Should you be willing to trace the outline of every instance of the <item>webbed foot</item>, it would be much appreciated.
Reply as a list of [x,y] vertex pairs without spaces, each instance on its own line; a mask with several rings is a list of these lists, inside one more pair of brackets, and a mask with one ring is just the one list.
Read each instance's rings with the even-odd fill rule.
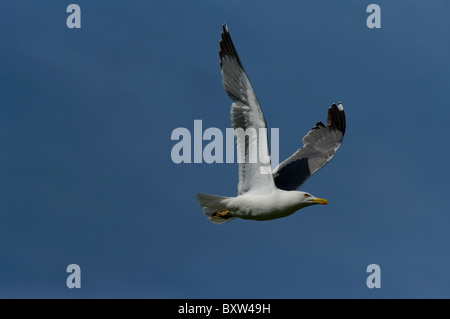
[[227,219],[232,217],[232,215],[231,215],[229,210],[226,211],[216,212],[211,215],[214,218],[218,218]]

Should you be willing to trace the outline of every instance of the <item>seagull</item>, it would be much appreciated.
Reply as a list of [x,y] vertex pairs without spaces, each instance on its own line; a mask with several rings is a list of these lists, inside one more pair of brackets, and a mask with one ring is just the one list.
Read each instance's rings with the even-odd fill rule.
[[[250,146],[257,145],[262,149],[268,149],[267,135],[261,134],[249,136],[242,139],[236,138],[237,152],[246,158],[239,165],[238,197],[228,197],[197,193],[197,200],[204,214],[212,223],[221,224],[228,222],[237,218],[260,221],[271,220],[288,216],[303,208],[313,205],[320,204],[327,205],[328,201],[322,198],[318,198],[307,192],[298,191],[308,178],[329,162],[334,156],[342,143],[346,127],[345,115],[342,103],[340,102],[328,108],[327,126],[319,121],[303,138],[303,147],[299,149],[272,171],[271,162],[258,159],[254,161],[249,160],[250,154]],[[232,41],[227,25],[223,24],[219,51],[222,80],[226,93],[233,101],[231,108],[231,123],[234,130],[267,129],[266,122],[260,105]]]

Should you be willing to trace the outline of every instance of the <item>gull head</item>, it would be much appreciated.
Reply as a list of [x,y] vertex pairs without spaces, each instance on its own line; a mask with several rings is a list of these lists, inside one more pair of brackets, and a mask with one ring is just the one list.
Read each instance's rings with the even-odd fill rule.
[[317,204],[328,205],[328,201],[327,200],[322,198],[318,198],[306,192],[302,192],[300,191],[296,193],[298,193],[298,197],[299,203],[303,204],[305,206],[315,205]]

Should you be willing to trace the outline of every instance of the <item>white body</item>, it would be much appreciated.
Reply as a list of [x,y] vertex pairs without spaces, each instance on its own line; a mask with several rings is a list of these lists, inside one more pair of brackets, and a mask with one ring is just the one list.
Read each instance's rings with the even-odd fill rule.
[[229,199],[226,205],[232,215],[243,219],[264,220],[268,220],[285,217],[290,215],[302,208],[311,205],[311,203],[300,201],[302,193],[295,191],[286,191],[278,189],[267,194],[253,194],[249,192],[239,196]]

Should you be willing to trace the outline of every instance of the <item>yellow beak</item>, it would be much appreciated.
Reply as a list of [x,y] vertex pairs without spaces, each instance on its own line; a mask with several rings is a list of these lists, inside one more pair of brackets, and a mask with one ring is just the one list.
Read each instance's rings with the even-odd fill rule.
[[312,200],[314,203],[319,204],[328,205],[328,201],[325,199],[320,198],[316,198]]

